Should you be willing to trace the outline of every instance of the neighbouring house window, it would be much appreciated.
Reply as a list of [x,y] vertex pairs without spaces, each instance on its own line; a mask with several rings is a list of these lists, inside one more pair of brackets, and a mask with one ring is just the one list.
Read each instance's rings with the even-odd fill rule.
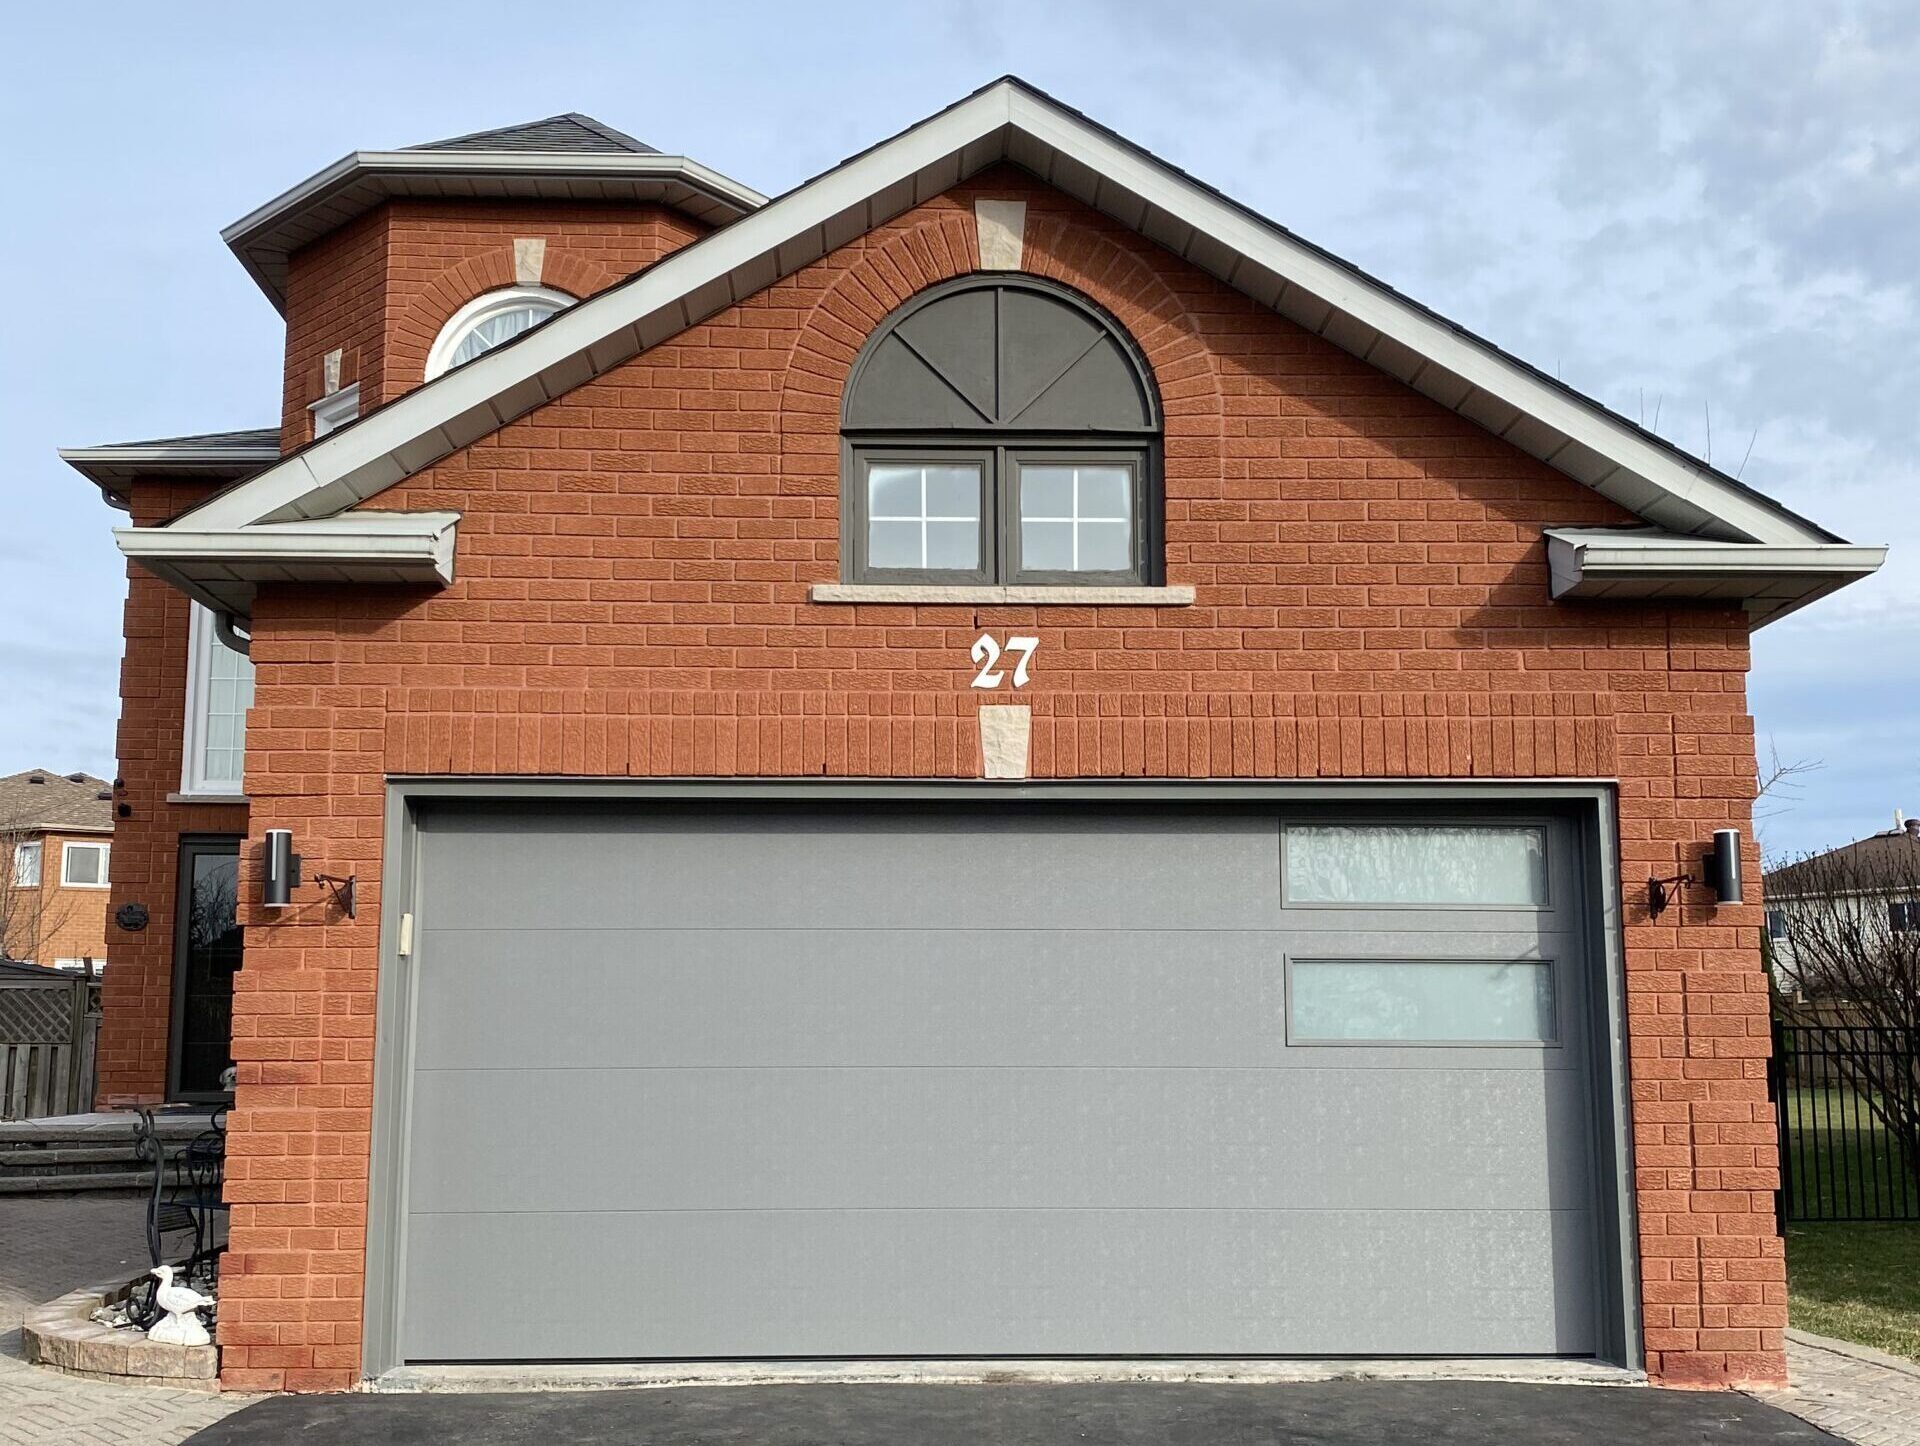
[[1767,936],[1775,941],[1787,938],[1787,923],[1785,908],[1768,908],[1765,912],[1765,925]]
[[218,638],[211,612],[194,603],[190,628],[182,792],[188,794],[238,795],[243,792],[246,715],[254,695],[254,670],[250,658],[224,645]]
[[1035,277],[966,278],[929,289],[896,310],[871,336],[849,375],[843,406],[843,574],[849,582],[1124,586],[1152,582],[1158,574],[1160,420],[1157,397],[1145,362],[1117,322],[1075,293]]
[[38,841],[17,843],[14,853],[12,879],[14,887],[40,887],[42,876],[43,845]]
[[575,297],[545,287],[515,286],[485,294],[466,304],[447,321],[430,349],[424,372],[429,381],[513,339],[574,303]]
[[1894,932],[1908,932],[1920,930],[1920,901],[1896,901],[1888,903],[1889,921],[1890,929]]
[[106,964],[105,958],[59,958],[54,961],[54,968],[64,971],[79,973],[95,973],[103,971]]
[[359,386],[357,382],[335,391],[309,407],[313,439],[318,439],[356,419],[359,413]]
[[61,883],[63,887],[106,888],[109,884],[108,868],[110,845],[102,843],[83,843],[67,842],[62,847]]

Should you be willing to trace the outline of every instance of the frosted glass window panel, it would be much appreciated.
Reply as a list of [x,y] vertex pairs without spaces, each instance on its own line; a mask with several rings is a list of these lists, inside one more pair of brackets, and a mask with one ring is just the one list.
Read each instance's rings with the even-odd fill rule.
[[1542,961],[1345,961],[1296,961],[1292,967],[1289,994],[1289,1040],[1295,1043],[1552,1043],[1556,1038],[1552,966]]
[[973,571],[980,566],[980,508],[982,468],[976,464],[875,463],[867,470],[868,506],[867,565],[874,568],[952,571]]
[[1022,569],[1029,572],[1125,572],[1133,566],[1134,540],[1133,470],[1116,465],[1022,465],[1020,469],[1020,544]]
[[40,887],[42,874],[42,845],[38,842],[23,842],[16,845],[14,856],[13,883],[15,887]]
[[1407,825],[1360,825],[1292,825],[1284,831],[1286,894],[1289,903],[1542,907],[1549,901],[1545,830],[1531,826]]

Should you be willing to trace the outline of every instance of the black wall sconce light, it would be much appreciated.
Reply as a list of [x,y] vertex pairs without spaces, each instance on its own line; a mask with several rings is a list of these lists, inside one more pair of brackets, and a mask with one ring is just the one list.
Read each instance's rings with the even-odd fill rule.
[[[292,891],[302,884],[302,857],[294,851],[291,830],[271,829],[266,831],[262,904],[266,907],[276,909],[288,907],[292,902]],[[356,917],[356,876],[337,876],[316,872],[313,882],[329,889],[334,900],[350,919]]]
[[1698,883],[1712,890],[1716,904],[1738,904],[1743,902],[1743,884],[1740,855],[1741,837],[1739,829],[1716,830],[1711,847],[1702,859],[1702,877],[1684,873],[1666,878],[1650,878],[1647,882],[1649,915],[1657,918],[1669,906],[1680,887]]

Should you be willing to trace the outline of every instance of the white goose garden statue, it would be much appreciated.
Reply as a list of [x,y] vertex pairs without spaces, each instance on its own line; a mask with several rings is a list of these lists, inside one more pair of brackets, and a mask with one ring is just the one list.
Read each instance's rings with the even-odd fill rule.
[[174,1266],[160,1265],[149,1272],[159,1280],[154,1301],[167,1315],[147,1332],[149,1341],[188,1346],[206,1345],[210,1343],[209,1333],[196,1313],[200,1308],[212,1306],[216,1301],[186,1286],[173,1284]]

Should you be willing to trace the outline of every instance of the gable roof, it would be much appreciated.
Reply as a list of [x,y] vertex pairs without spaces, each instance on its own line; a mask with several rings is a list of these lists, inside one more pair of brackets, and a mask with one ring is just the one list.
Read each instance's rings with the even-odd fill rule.
[[[1759,547],[1842,548],[1833,534],[1386,286],[1015,78],[1007,77],[835,167],[473,361],[358,419],[175,520],[174,527],[231,529],[334,516],[996,163],[1011,161],[1630,510],[1663,534]],[[1846,556],[1819,554],[1842,582],[1879,566],[1880,550],[1845,548]]]
[[111,832],[113,827],[112,787],[106,781],[84,773],[65,775],[47,769],[33,769],[0,778],[0,827],[15,831]]
[[608,152],[658,154],[658,149],[580,113],[567,113],[535,121],[477,132],[413,146],[406,149],[436,151],[506,151],[521,150],[552,154]]

